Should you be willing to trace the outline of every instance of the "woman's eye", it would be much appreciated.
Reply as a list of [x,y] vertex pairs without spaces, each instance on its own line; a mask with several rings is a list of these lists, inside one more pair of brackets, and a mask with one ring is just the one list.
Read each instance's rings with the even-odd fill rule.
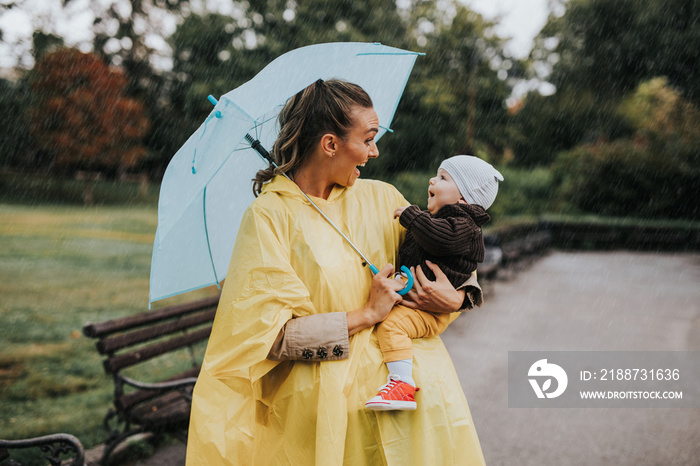
[[365,144],[368,146],[372,143],[373,139],[374,138],[371,138],[367,140],[366,139]]

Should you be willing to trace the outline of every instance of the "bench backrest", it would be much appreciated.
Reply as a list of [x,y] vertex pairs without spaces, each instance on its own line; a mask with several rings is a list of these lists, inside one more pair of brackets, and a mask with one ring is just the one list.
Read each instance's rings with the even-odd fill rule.
[[[218,295],[187,303],[171,306],[145,313],[98,323],[88,323],[84,325],[83,332],[86,336],[99,339],[96,345],[99,353],[107,356],[103,363],[105,371],[110,375],[125,368],[177,349],[185,347],[208,338],[211,332],[211,327],[219,300]],[[135,349],[131,349],[137,345],[142,345]],[[151,344],[147,342],[158,340]],[[173,337],[162,338],[169,335]]]

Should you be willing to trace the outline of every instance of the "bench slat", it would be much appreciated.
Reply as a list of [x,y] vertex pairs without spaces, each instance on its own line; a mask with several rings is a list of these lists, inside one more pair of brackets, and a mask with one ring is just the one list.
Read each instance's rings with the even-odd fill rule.
[[170,339],[166,341],[144,347],[132,352],[115,356],[104,361],[104,368],[107,373],[113,373],[127,367],[179,348],[186,346],[209,337],[212,327],[207,327],[184,335],[180,337]]
[[176,425],[180,424],[187,427],[191,407],[189,403],[184,399],[182,395],[176,392],[170,392],[142,406],[137,407],[128,414],[131,421],[143,426],[150,430],[156,431],[166,428],[172,429]]
[[177,316],[191,313],[207,307],[217,306],[221,295],[217,295],[205,298],[195,301],[171,306],[145,313],[118,319],[111,320],[98,323],[86,323],[83,328],[84,335],[93,338],[102,337],[116,332],[130,329],[169,319]]
[[216,313],[216,309],[212,309],[198,314],[189,316],[176,321],[164,323],[128,333],[105,338],[96,344],[98,351],[102,354],[111,353],[117,350],[159,337],[170,334],[208,322],[212,321]]

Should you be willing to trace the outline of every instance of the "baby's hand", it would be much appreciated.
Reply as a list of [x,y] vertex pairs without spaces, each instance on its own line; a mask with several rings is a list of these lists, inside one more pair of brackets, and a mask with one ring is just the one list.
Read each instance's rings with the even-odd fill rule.
[[395,219],[399,217],[408,206],[403,206],[405,207],[400,207],[396,209],[393,215],[393,216]]

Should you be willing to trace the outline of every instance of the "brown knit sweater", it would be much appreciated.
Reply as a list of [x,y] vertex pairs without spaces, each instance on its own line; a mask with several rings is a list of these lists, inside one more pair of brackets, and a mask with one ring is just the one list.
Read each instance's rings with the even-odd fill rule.
[[421,211],[418,206],[411,206],[404,210],[399,218],[400,224],[409,230],[406,237],[399,249],[400,263],[409,267],[419,265],[428,279],[435,280],[434,273],[423,263],[426,259],[439,266],[455,288],[463,284],[475,269],[478,262],[483,262],[485,250],[481,226],[491,219],[482,206],[465,204],[451,204],[443,207],[433,215],[426,211]]

